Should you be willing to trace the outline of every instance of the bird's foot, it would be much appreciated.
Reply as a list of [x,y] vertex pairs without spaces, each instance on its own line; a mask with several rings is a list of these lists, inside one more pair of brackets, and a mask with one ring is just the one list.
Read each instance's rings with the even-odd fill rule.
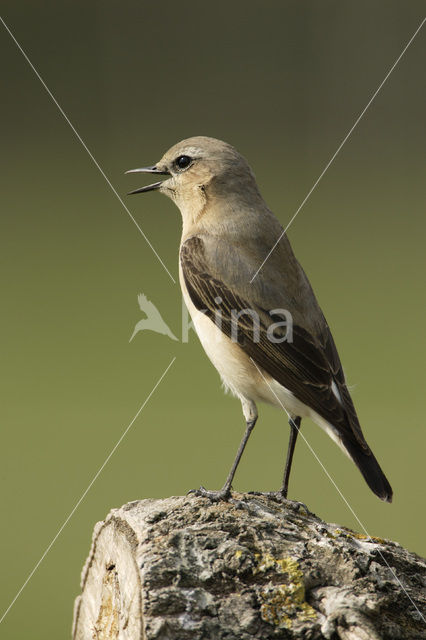
[[231,491],[229,487],[224,487],[218,491],[211,491],[207,490],[202,486],[198,489],[191,490],[186,494],[188,495],[192,494],[198,497],[204,497],[209,499],[214,502],[222,501],[223,500],[225,501],[229,499],[231,495]]
[[310,513],[309,509],[305,504],[301,502],[288,499],[281,491],[268,492],[264,492],[250,491],[249,495],[261,496],[272,499],[281,503],[286,506],[290,507],[298,511],[302,508],[308,513]]

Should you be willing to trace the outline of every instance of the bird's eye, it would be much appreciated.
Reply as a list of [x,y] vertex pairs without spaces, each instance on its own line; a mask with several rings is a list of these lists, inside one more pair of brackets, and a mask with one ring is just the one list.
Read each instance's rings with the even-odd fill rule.
[[192,160],[192,158],[186,155],[180,155],[175,161],[176,166],[180,169],[185,169],[191,164]]

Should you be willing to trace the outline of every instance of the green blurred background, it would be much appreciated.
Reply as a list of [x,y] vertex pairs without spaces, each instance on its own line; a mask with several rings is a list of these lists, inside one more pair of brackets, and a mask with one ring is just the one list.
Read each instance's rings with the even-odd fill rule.
[[[142,290],[157,306],[175,334],[181,335],[181,296],[3,27],[0,32],[3,89],[1,102],[2,150],[2,329],[1,476],[3,520],[1,606],[4,611],[173,357],[177,359],[0,627],[1,638],[69,638],[73,600],[79,591],[79,572],[88,553],[93,525],[113,508],[133,499],[179,495],[200,484],[219,489],[229,468],[244,427],[239,402],[223,395],[217,374],[205,356],[194,333],[187,345],[147,331],[128,341],[140,314],[136,296]],[[121,196],[146,182],[139,176],[123,176],[126,169],[156,162],[167,148],[184,137],[203,134],[231,141],[250,161],[267,202],[285,226],[421,21],[425,2],[270,1],[160,2],[13,2],[3,1],[3,17]],[[423,29],[291,227],[289,235],[334,332],[365,433],[395,489],[394,504],[383,504],[369,491],[357,469],[314,424],[304,421],[303,432],[370,534],[391,538],[420,553],[425,553],[423,496],[425,432],[423,422],[424,383],[425,99],[424,68],[426,33]],[[279,487],[288,436],[286,417],[270,407],[261,407],[261,416],[235,480],[235,490],[271,490]],[[289,496],[303,501],[321,517],[360,530],[360,526],[302,440],[297,448]],[[124,200],[176,279],[180,222],[179,210],[161,195],[153,193]]]

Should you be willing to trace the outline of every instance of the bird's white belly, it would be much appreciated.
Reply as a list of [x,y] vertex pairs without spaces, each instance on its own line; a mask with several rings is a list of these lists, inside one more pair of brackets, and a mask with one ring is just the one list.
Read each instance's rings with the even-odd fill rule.
[[195,313],[190,311],[194,326],[201,343],[207,355],[219,373],[226,388],[230,390],[236,396],[242,396],[254,399],[256,388],[253,380],[259,376],[253,364],[236,343],[234,343],[204,314],[195,309]]

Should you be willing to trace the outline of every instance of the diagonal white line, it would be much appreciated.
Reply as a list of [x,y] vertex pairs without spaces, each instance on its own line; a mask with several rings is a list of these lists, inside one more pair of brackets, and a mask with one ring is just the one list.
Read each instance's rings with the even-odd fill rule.
[[164,371],[131,421],[103,463],[96,473],[86,489],[81,496],[67,517],[54,537],[49,544],[41,557],[34,567],[17,593],[5,611],[0,619],[0,624],[5,618],[25,588],[64,529],[84,499],[99,476],[121,443],[136,420],[165,376],[176,359],[175,356]]
[[134,217],[101,167],[92,153],[89,149],[63,109],[35,67],[22,47],[1,16],[0,21],[31,68],[50,97],[62,115],[85,150],[101,174],[118,200],[131,219],[158,260],[175,285],[176,281],[144,232]]
[[[324,472],[335,488],[358,523],[371,542],[374,542],[356,513],[322,462],[300,429],[298,432],[301,435],[304,441],[315,458],[322,468]],[[378,552],[384,562],[401,588],[420,616],[422,620],[426,623],[425,619],[401,582],[391,566],[389,564],[379,549]],[[276,398],[280,405],[287,415],[290,420],[292,418],[275,392],[254,360],[250,357],[251,360],[274,396]]]
[[426,16],[420,24],[398,57],[395,61],[378,87],[342,141],[311,188],[283,231],[249,282],[252,283],[291,225],[300,211],[303,207],[325,174],[359,123],[374,100],[394,70],[421,29],[426,20]]

